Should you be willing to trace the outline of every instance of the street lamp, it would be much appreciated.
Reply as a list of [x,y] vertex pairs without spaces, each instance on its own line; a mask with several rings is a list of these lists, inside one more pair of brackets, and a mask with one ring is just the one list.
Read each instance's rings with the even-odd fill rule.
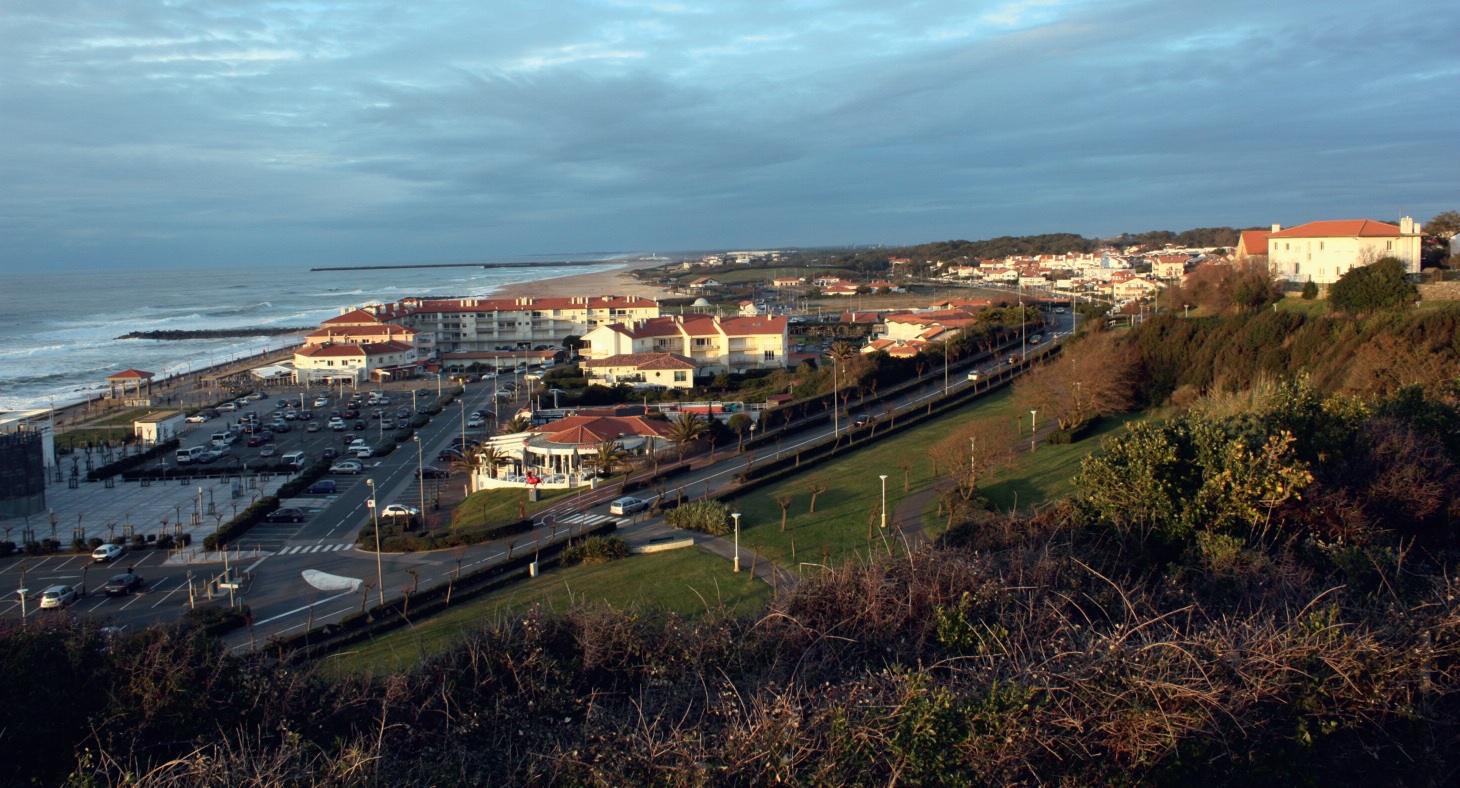
[[1184,318],[1189,318],[1189,310],[1190,304],[1184,304]]
[[373,479],[367,479],[366,483],[371,489],[371,498],[366,502],[372,513],[372,522],[374,527],[377,569],[377,585],[379,593],[379,603],[384,606],[383,583],[383,572],[381,560],[382,548],[378,520],[378,509],[376,497],[377,490]]
[[1035,451],[1036,447],[1036,440],[1035,436],[1037,432],[1037,424],[1036,420],[1037,416],[1037,410],[1031,410],[1031,452]]
[[412,435],[413,439],[417,445],[418,455],[418,484],[420,496],[420,510],[421,524],[424,529],[426,514],[426,510],[424,496],[424,477],[423,452],[422,443],[419,435]]
[[886,503],[886,482],[888,475],[882,473],[879,477],[881,482],[881,504],[880,508],[881,516],[881,522],[880,527],[885,529],[887,524]]
[[737,573],[740,572],[739,537],[741,512],[735,512],[731,514],[734,521],[734,554],[733,561],[734,567],[733,571]]

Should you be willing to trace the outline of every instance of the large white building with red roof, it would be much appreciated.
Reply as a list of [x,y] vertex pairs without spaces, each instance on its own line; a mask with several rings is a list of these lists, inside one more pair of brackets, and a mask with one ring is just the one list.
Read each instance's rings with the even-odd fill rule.
[[579,366],[592,381],[609,386],[625,383],[632,385],[637,384],[674,389],[692,389],[697,366],[693,360],[683,355],[666,353],[637,353],[612,355],[605,358],[584,360]]
[[415,345],[399,341],[352,344],[344,343],[305,345],[295,352],[294,365],[298,382],[305,385],[345,381],[361,383],[373,380],[380,381],[415,376],[418,372],[419,359]]
[[585,413],[569,416],[534,427],[524,432],[492,437],[487,444],[509,459],[509,464],[500,468],[480,468],[472,474],[472,490],[505,487],[539,486],[549,488],[575,487],[590,484],[593,477],[590,458],[594,457],[603,443],[613,443],[633,456],[642,456],[668,447],[669,421],[638,416],[616,416]]
[[1276,277],[1298,282],[1332,283],[1353,268],[1369,264],[1387,256],[1399,259],[1409,274],[1420,274],[1422,233],[1420,225],[1407,216],[1397,225],[1365,219],[1312,222],[1287,229],[1275,224],[1267,239],[1267,253],[1270,267]]
[[560,345],[567,336],[582,336],[601,325],[659,317],[659,304],[651,299],[633,296],[603,296],[435,299],[404,299],[397,305],[402,314],[398,322],[419,332],[418,344],[429,352],[509,350],[519,346]]
[[723,371],[740,372],[752,369],[782,368],[787,365],[788,339],[788,319],[783,316],[732,317],[692,314],[659,317],[600,326],[583,335],[584,346],[581,353],[590,360],[601,360],[616,356],[659,353],[675,354],[690,359],[698,374],[707,375]]

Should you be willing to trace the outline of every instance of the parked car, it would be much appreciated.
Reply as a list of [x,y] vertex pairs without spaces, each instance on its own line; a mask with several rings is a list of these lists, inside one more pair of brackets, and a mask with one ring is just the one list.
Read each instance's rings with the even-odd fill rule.
[[218,410],[226,412],[233,412],[237,411],[237,405],[233,402],[226,402],[217,406]]
[[205,423],[210,419],[206,414],[198,413],[189,416],[184,420],[188,423]]
[[417,517],[420,513],[419,509],[401,504],[391,504],[383,508],[379,514],[383,517]]
[[329,473],[344,474],[360,474],[363,470],[363,464],[354,460],[346,460],[332,464],[329,469]]
[[121,545],[115,544],[103,544],[95,549],[92,554],[92,558],[95,562],[102,563],[109,563],[120,557],[125,551]]
[[131,571],[111,577],[101,588],[107,596],[117,596],[129,594],[141,588],[144,580],[138,575]]
[[335,481],[328,479],[323,479],[313,483],[306,491],[310,494],[332,494],[337,492],[337,485]]
[[310,422],[307,426],[305,430],[308,433],[315,433],[319,432],[321,428],[317,422]]
[[419,474],[420,478],[429,478],[440,479],[449,477],[449,471],[445,469],[432,465],[427,465],[420,469]]
[[647,501],[629,496],[616,499],[611,503],[609,511],[611,515],[622,516],[630,515],[648,508],[649,504]]
[[321,455],[324,460],[332,460],[340,456],[339,450],[333,447],[327,447],[322,450]]
[[437,460],[443,462],[451,462],[461,458],[465,455],[462,452],[455,449],[448,449],[440,450],[437,456]]
[[373,448],[368,446],[356,448],[351,448],[351,453],[357,458],[362,459],[373,458]]
[[395,429],[396,424],[393,418],[384,418],[381,422],[381,430],[388,430]]
[[42,592],[40,604],[41,609],[64,608],[77,601],[78,593],[74,587],[67,585],[55,585],[47,588]]
[[247,440],[246,446],[250,448],[256,448],[264,445],[265,441],[262,435],[255,435]]
[[267,445],[260,450],[259,456],[265,458],[276,456],[278,452],[277,448],[273,446]]
[[328,397],[319,397],[314,400],[313,406],[317,408],[328,407],[330,403]]
[[353,425],[353,430],[362,430],[366,429],[366,422],[362,420],[357,419]]
[[282,507],[270,513],[265,519],[269,522],[288,522],[301,523],[306,519],[307,515],[303,509],[296,507]]

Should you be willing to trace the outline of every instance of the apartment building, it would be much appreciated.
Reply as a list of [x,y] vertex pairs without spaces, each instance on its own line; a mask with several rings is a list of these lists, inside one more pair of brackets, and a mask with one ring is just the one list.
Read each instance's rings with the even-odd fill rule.
[[1394,257],[1403,262],[1406,273],[1420,274],[1422,231],[1411,217],[1403,217],[1398,225],[1369,220],[1317,221],[1287,229],[1274,224],[1267,240],[1268,263],[1275,277],[1297,282],[1311,281],[1320,284],[1332,284],[1352,268],[1369,264],[1385,257]]
[[654,353],[671,353],[690,359],[700,374],[716,374],[721,371],[740,372],[751,369],[782,368],[787,365],[788,339],[788,319],[784,317],[728,317],[695,314],[658,317],[600,326],[583,335],[584,347],[581,352],[589,360],[602,360],[613,356]]
[[602,325],[655,318],[660,315],[657,301],[641,297],[604,295],[603,296],[439,299],[405,299],[396,305],[394,321],[418,332],[417,343],[426,355],[458,351],[490,351],[561,344],[567,336],[583,336]]

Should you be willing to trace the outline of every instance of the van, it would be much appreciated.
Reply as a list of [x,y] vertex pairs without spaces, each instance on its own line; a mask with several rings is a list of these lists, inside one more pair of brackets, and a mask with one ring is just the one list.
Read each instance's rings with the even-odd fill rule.
[[297,469],[305,467],[306,462],[306,456],[304,452],[300,451],[295,451],[284,454],[281,458],[280,463]]
[[195,461],[206,452],[205,448],[201,446],[196,446],[186,449],[178,449],[176,452],[176,461],[179,465],[191,463]]
[[213,446],[218,447],[226,446],[230,444],[230,433],[224,432],[213,433],[210,441]]

